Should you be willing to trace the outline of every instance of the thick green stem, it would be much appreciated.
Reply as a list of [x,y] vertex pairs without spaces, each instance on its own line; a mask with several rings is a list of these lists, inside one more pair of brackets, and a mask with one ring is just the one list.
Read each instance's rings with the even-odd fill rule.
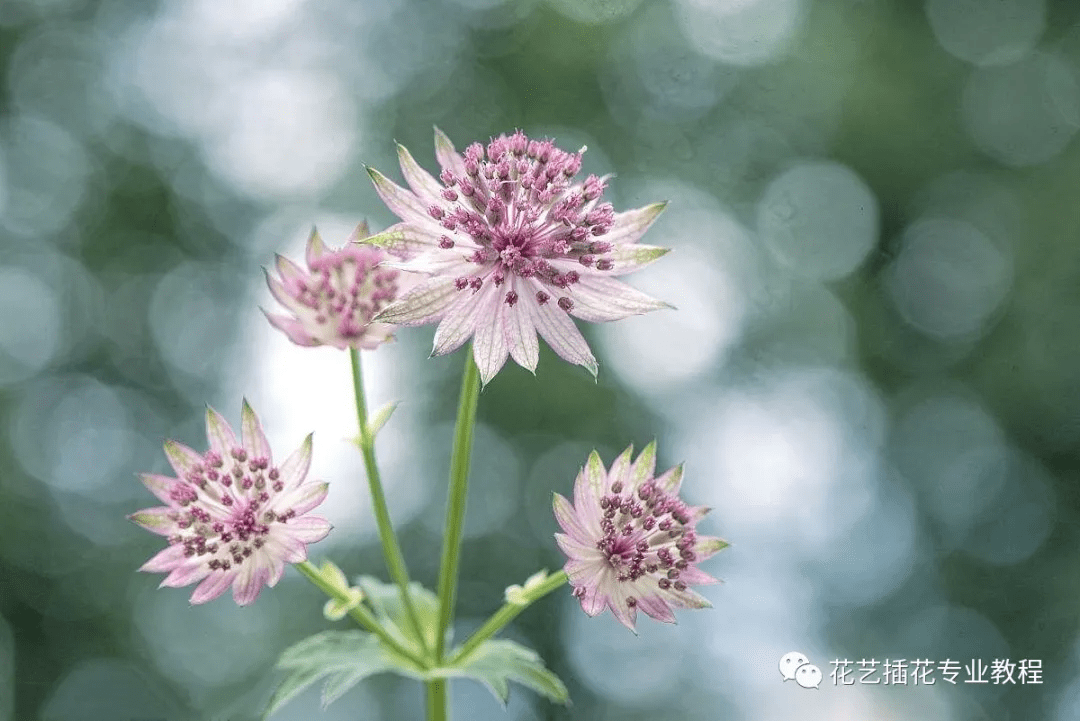
[[438,664],[443,660],[446,632],[453,618],[467,493],[469,468],[480,385],[479,372],[470,350],[466,356],[452,450],[445,528],[438,583],[439,611],[439,622],[436,638],[435,660]]
[[450,661],[450,665],[456,664],[467,656],[485,641],[498,632],[533,603],[566,583],[568,579],[565,571],[560,570],[534,586],[521,591],[518,598],[513,602],[508,602],[491,617],[459,648]]
[[448,717],[447,704],[448,699],[447,694],[447,686],[448,682],[444,679],[436,679],[425,682],[426,695],[427,721],[447,721]]
[[349,352],[352,370],[352,376],[359,428],[359,444],[363,457],[380,539],[389,574],[399,588],[409,621],[426,656],[428,650],[427,645],[409,589],[409,574],[393,528],[375,457],[374,440],[368,422],[365,394],[363,389],[361,360],[358,349],[350,348]]
[[[361,626],[378,637],[388,646],[423,669],[429,668],[429,664],[399,643],[391,636],[387,632],[365,606],[358,604],[351,607],[347,613]],[[328,596],[343,603],[347,603],[351,600],[343,590],[337,588],[322,577],[318,569],[307,560],[294,565],[305,577]]]

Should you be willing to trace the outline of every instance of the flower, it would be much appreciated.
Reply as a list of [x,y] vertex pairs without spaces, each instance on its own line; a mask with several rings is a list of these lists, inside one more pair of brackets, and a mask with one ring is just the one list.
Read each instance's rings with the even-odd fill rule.
[[656,445],[653,441],[631,464],[632,446],[628,447],[606,471],[598,454],[594,450],[576,478],[573,504],[556,492],[554,496],[554,515],[565,533],[556,534],[556,540],[568,559],[564,568],[585,613],[595,617],[608,606],[619,621],[634,631],[638,608],[659,621],[675,622],[671,606],[689,608],[711,607],[710,603],[688,586],[718,582],[694,565],[729,545],[720,538],[697,535],[695,525],[710,509],[685,505],[677,496],[682,477],[682,464],[654,478]]
[[388,258],[386,253],[371,245],[362,245],[358,241],[369,234],[366,223],[361,223],[343,248],[335,250],[326,247],[315,229],[311,231],[306,250],[306,261],[310,272],[305,272],[297,265],[280,255],[276,255],[276,266],[281,280],[273,278],[266,270],[267,283],[275,299],[291,312],[291,316],[273,314],[263,311],[272,325],[282,331],[295,343],[302,346],[330,345],[341,349],[354,348],[371,350],[392,338],[393,325],[372,321],[373,316],[397,296],[399,271],[379,265]]
[[436,157],[442,169],[438,181],[419,166],[404,146],[397,146],[401,168],[411,191],[400,187],[372,168],[368,171],[383,202],[403,221],[366,240],[409,258],[393,266],[429,276],[378,313],[377,320],[412,326],[438,322],[432,355],[451,353],[472,337],[473,353],[485,385],[502,368],[508,355],[534,373],[538,358],[537,332],[561,358],[597,374],[597,362],[570,315],[592,322],[610,321],[671,306],[633,289],[615,278],[641,268],[667,253],[668,249],[636,243],[667,204],[659,203],[620,213],[600,201],[608,178],[592,175],[574,184],[585,148],[576,153],[561,151],[550,140],[531,140],[521,132],[470,145],[463,155],[457,153],[449,139],[435,128]]
[[168,440],[163,447],[177,477],[143,473],[139,478],[166,505],[142,510],[128,517],[141,526],[168,539],[169,545],[138,570],[169,573],[160,586],[181,587],[200,581],[191,598],[191,603],[200,604],[220,596],[231,584],[235,601],[241,606],[253,603],[264,585],[272,587],[281,579],[285,564],[306,561],[306,545],[323,539],[332,527],[328,520],[305,514],[326,499],[328,483],[304,482],[311,461],[312,435],[280,466],[273,465],[270,447],[256,415],[245,399],[242,409],[242,443],[238,443],[232,429],[220,414],[208,407],[206,421],[210,449],[203,455],[176,441]]

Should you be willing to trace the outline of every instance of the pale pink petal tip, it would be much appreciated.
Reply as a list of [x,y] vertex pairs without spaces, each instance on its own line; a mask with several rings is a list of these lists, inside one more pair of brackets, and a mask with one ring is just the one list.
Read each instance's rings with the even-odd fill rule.
[[373,323],[374,317],[401,294],[403,288],[400,270],[381,265],[390,257],[378,247],[357,242],[368,235],[367,223],[361,223],[343,247],[335,250],[326,246],[315,229],[310,233],[305,252],[306,270],[279,254],[276,259],[277,279],[267,273],[267,283],[272,295],[287,313],[275,314],[263,311],[271,325],[284,333],[295,344],[307,347],[324,345],[339,348],[372,349],[392,338],[385,323]]
[[573,504],[559,494],[554,494],[554,513],[563,533],[556,534],[556,541],[567,558],[565,569],[574,593],[585,613],[593,617],[608,608],[619,621],[634,633],[639,609],[660,622],[675,623],[673,608],[705,608],[711,604],[689,586],[716,583],[715,579],[695,565],[728,545],[717,537],[698,535],[695,524],[704,516],[699,507],[686,505],[677,495],[682,473],[681,465],[657,477],[655,473],[656,445],[653,441],[634,460],[631,445],[606,469],[595,450],[576,479]]
[[636,244],[665,207],[665,202],[617,214],[602,198],[609,178],[592,175],[578,181],[583,151],[565,152],[548,140],[529,139],[522,131],[493,138],[486,146],[475,142],[459,153],[445,133],[435,127],[435,153],[441,170],[435,177],[423,169],[404,146],[397,146],[401,170],[408,188],[400,186],[375,169],[367,168],[379,197],[402,222],[377,238],[377,245],[402,251],[408,258],[397,267],[427,276],[423,289],[389,304],[377,318],[390,322],[411,325],[439,324],[432,355],[449,353],[473,339],[472,351],[486,385],[510,358],[529,371],[536,371],[539,336],[563,359],[598,375],[598,363],[570,316],[589,322],[606,322],[671,306],[614,280],[662,258],[667,249]]
[[246,399],[242,403],[240,438],[221,415],[208,406],[206,420],[209,450],[202,454],[172,440],[164,448],[179,477],[143,474],[139,478],[166,505],[133,513],[129,518],[147,530],[166,537],[169,544],[138,570],[168,574],[161,586],[176,587],[198,584],[190,599],[193,604],[204,603],[223,594],[231,585],[234,599],[240,606],[253,603],[264,586],[276,584],[285,565],[306,559],[306,545],[323,539],[331,528],[326,519],[306,514],[324,501],[329,486],[306,478],[311,458],[311,435],[280,467],[274,464],[269,443],[257,416]]

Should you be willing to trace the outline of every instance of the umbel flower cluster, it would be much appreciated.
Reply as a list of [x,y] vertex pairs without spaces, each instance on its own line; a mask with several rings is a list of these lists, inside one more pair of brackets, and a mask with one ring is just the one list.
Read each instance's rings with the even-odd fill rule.
[[232,586],[234,599],[240,605],[252,604],[264,585],[275,586],[282,576],[285,564],[306,560],[306,545],[323,539],[332,528],[326,519],[305,514],[320,504],[327,496],[328,484],[305,481],[312,455],[311,436],[279,466],[274,465],[270,448],[257,417],[245,399],[242,410],[241,442],[222,416],[208,407],[206,417],[209,450],[201,454],[175,440],[166,441],[165,453],[177,477],[142,473],[143,484],[166,505],[142,510],[130,516],[137,524],[168,539],[168,546],[139,569],[144,571],[169,572],[161,586],[180,587],[199,582],[191,598],[193,605],[212,600]]
[[[728,544],[697,530],[708,509],[681,500],[682,465],[656,475],[656,443],[649,444],[635,459],[629,446],[607,469],[595,450],[577,475],[572,502],[555,492],[554,513],[561,530],[554,538],[567,559],[561,572],[540,572],[506,590],[506,604],[461,644],[448,650],[463,533],[472,440],[480,389],[511,359],[535,374],[541,336],[558,356],[597,375],[597,362],[573,319],[602,323],[671,306],[625,285],[619,278],[662,258],[667,249],[638,242],[666,205],[662,202],[619,213],[602,198],[609,178],[590,175],[578,181],[584,149],[572,153],[519,132],[457,152],[447,136],[435,129],[438,178],[425,172],[402,145],[397,151],[408,190],[369,168],[377,194],[402,221],[373,236],[362,223],[342,248],[328,248],[314,229],[307,242],[304,268],[279,254],[265,281],[284,313],[264,312],[269,322],[298,347],[325,346],[348,352],[360,434],[355,440],[363,459],[386,566],[394,587],[366,574],[353,585],[329,559],[319,568],[307,561],[307,546],[324,538],[332,528],[328,520],[310,513],[328,497],[328,483],[307,480],[312,454],[312,435],[278,465],[256,413],[243,401],[239,436],[213,408],[206,409],[207,450],[202,453],[171,439],[164,450],[175,475],[141,474],[142,483],[164,504],[131,514],[131,520],[168,541],[140,570],[167,574],[160,586],[195,586],[190,602],[205,603],[230,589],[239,606],[253,603],[263,588],[276,586],[289,563],[329,597],[323,612],[331,622],[351,617],[364,631],[325,631],[284,651],[278,665],[289,672],[270,699],[269,714],[322,677],[324,706],[369,674],[390,670],[425,681],[429,721],[446,721],[449,678],[481,680],[505,702],[509,680],[524,684],[560,703],[568,700],[567,688],[530,648],[493,636],[529,605],[567,582],[589,617],[610,609],[618,621],[634,632],[639,610],[658,621],[675,622],[674,608],[704,608],[711,604],[691,587],[717,582],[697,566]],[[411,580],[392,523],[376,461],[375,442],[395,403],[368,417],[360,357],[392,339],[396,327],[436,324],[432,356],[448,354],[471,340],[471,356],[466,358],[453,443],[437,595]]]
[[623,284],[617,277],[636,271],[667,253],[668,249],[637,243],[665,206],[664,202],[617,214],[602,198],[608,178],[591,175],[575,183],[585,148],[573,154],[559,149],[550,141],[530,139],[522,132],[495,138],[486,146],[474,142],[460,155],[445,135],[436,130],[436,156],[442,169],[437,180],[420,167],[405,147],[398,146],[401,169],[410,190],[400,187],[375,170],[369,170],[381,199],[402,221],[370,241],[410,256],[394,267],[429,276],[377,315],[378,320],[407,326],[437,323],[433,355],[452,353],[472,337],[474,357],[484,382],[490,381],[509,357],[532,372],[538,363],[538,333],[561,358],[597,373],[596,359],[569,316],[601,323],[671,306]]
[[710,509],[687,505],[677,497],[683,472],[681,464],[654,478],[656,448],[653,442],[631,463],[632,446],[627,448],[607,471],[595,450],[576,478],[573,504],[556,492],[553,511],[564,533],[556,534],[558,544],[568,558],[565,570],[584,611],[594,617],[607,608],[627,627],[634,630],[638,608],[659,621],[675,622],[671,607],[704,608],[711,604],[688,586],[717,583],[716,579],[697,568],[695,564],[710,557],[727,545],[722,539],[696,534],[696,524]]

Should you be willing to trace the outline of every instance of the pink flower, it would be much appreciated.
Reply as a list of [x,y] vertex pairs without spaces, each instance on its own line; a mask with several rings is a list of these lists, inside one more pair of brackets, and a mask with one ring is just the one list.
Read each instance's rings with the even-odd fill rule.
[[398,146],[400,166],[411,191],[398,186],[374,169],[368,169],[380,197],[402,221],[367,241],[410,258],[393,266],[429,276],[377,315],[378,320],[413,326],[438,322],[432,354],[452,353],[472,337],[473,351],[484,384],[491,380],[509,357],[534,373],[538,358],[538,333],[561,358],[597,373],[597,362],[570,315],[591,322],[611,321],[670,306],[621,283],[616,277],[638,270],[665,254],[668,249],[636,243],[666,205],[659,203],[617,214],[610,203],[601,202],[607,179],[591,175],[581,182],[571,182],[580,169],[582,152],[566,153],[547,140],[530,140],[521,132],[492,139],[486,148],[475,142],[461,156],[442,132],[435,129],[436,156],[442,169],[438,181],[421,168],[403,146]]
[[332,527],[328,520],[305,514],[326,499],[328,483],[304,482],[311,461],[311,434],[281,466],[273,465],[270,447],[256,415],[245,399],[242,409],[242,443],[238,442],[231,427],[220,414],[208,407],[206,421],[210,450],[203,455],[176,441],[166,441],[164,449],[177,478],[143,473],[140,480],[166,505],[147,509],[129,516],[141,527],[168,538],[169,545],[138,570],[169,573],[160,586],[181,587],[200,581],[191,598],[191,603],[200,604],[218,597],[231,585],[234,599],[240,605],[252,604],[264,585],[272,587],[281,579],[285,564],[306,561],[306,545],[323,539]]
[[379,266],[388,256],[376,247],[358,243],[369,234],[366,223],[361,223],[343,248],[335,250],[326,247],[314,228],[307,243],[306,262],[310,272],[305,272],[298,265],[279,255],[275,258],[280,281],[266,272],[268,286],[276,300],[292,314],[287,316],[264,312],[273,326],[281,330],[296,344],[304,346],[330,345],[341,349],[354,348],[371,350],[392,338],[393,326],[386,323],[372,323],[372,317],[397,296],[399,271]]
[[556,492],[553,512],[565,533],[556,534],[556,540],[568,559],[564,568],[585,613],[594,617],[608,607],[627,628],[634,630],[638,608],[659,621],[675,622],[671,606],[689,608],[711,607],[710,603],[688,586],[718,582],[694,565],[729,545],[720,538],[698,535],[694,526],[710,509],[686,505],[677,496],[683,472],[680,465],[655,478],[655,441],[631,463],[632,445],[625,450],[606,471],[598,454],[594,450],[575,481],[573,504]]

